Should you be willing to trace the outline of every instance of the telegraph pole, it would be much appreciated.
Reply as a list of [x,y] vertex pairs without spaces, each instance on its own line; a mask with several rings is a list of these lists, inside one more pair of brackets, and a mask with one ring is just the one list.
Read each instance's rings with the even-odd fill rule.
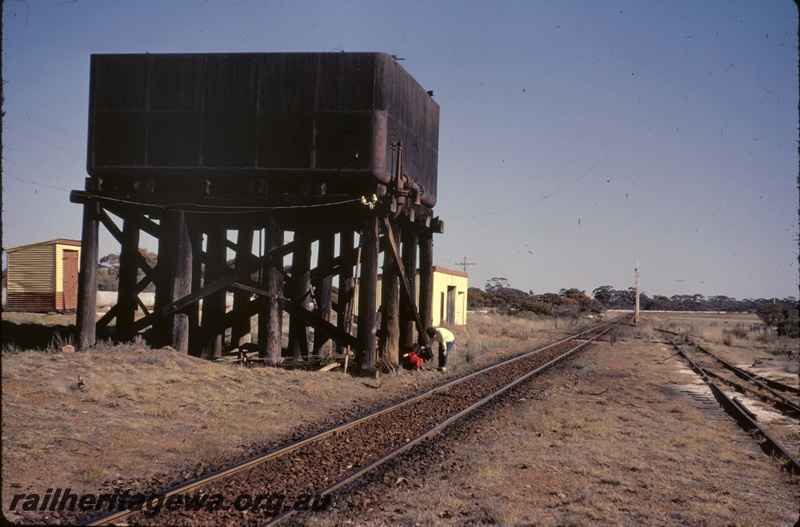
[[463,267],[463,270],[466,274],[468,266],[473,265],[475,265],[475,263],[471,262],[468,261],[468,257],[465,253],[461,262],[455,262],[455,264]]
[[640,305],[640,300],[639,277],[639,266],[637,260],[635,270],[635,303],[634,324],[638,324],[640,319],[640,313],[639,315]]

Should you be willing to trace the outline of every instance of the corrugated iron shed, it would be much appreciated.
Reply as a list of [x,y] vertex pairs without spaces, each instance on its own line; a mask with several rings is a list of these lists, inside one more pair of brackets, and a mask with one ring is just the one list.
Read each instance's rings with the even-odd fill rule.
[[12,247],[4,250],[8,255],[7,280],[7,310],[12,311],[55,311],[76,309],[77,303],[78,281],[81,241],[65,239],[54,239],[36,243]]

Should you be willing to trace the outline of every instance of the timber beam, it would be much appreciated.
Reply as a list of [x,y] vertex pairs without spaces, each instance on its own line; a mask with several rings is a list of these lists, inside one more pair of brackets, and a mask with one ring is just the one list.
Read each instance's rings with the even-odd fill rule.
[[417,309],[416,310],[415,291],[412,291],[407,280],[398,248],[395,239],[391,223],[385,217],[383,224],[386,235],[386,242],[391,251],[392,256],[397,273],[400,277],[401,289],[401,293],[409,304],[413,309],[414,320],[418,334],[417,342],[421,345],[425,345],[424,332],[424,328]]
[[359,209],[355,214],[349,215],[338,222],[325,223],[315,230],[304,232],[294,240],[270,251],[266,254],[253,260],[239,269],[235,269],[199,288],[190,294],[175,300],[156,310],[152,313],[122,328],[117,328],[116,340],[127,340],[143,329],[167,317],[188,307],[212,294],[232,286],[236,282],[269,265],[282,268],[282,258],[298,248],[302,244],[308,244],[331,232],[335,232],[343,225],[348,225],[357,220],[359,216],[364,216],[363,209]]

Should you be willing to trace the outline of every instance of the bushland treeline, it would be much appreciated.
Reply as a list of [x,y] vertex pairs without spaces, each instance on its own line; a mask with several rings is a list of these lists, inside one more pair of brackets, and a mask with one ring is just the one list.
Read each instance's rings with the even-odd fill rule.
[[[487,282],[485,289],[468,288],[468,308],[472,310],[491,309],[514,314],[530,314],[542,316],[575,317],[587,314],[599,313],[607,309],[633,309],[635,302],[635,288],[619,290],[607,285],[596,288],[591,297],[577,288],[562,289],[557,293],[536,294],[532,291],[526,292],[510,287],[505,278],[493,278]],[[640,296],[640,309],[644,311],[651,310],[676,311],[715,311],[756,313],[767,325],[777,328],[779,334],[790,336],[799,336],[798,323],[800,316],[800,305],[795,297],[739,300],[728,296],[720,295],[707,297],[701,294],[664,296],[660,295],[649,296],[642,292]]]

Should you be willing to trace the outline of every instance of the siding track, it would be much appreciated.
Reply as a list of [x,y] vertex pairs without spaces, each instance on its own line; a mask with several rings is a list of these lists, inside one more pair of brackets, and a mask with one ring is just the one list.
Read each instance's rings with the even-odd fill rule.
[[[770,456],[784,459],[784,468],[792,474],[800,474],[800,464],[787,447],[794,442],[793,438],[800,423],[800,406],[797,400],[798,388],[786,385],[734,366],[687,337],[680,342],[668,338],[667,340],[696,373],[708,384],[715,398],[723,408],[739,425],[745,431],[759,438],[762,450]],[[772,411],[778,414],[778,418],[769,422],[770,431],[766,431],[767,421],[761,423],[754,403],[746,403],[733,393],[748,397],[752,401],[759,401],[761,405],[768,405]],[[664,330],[658,330],[675,336],[676,333]]]

